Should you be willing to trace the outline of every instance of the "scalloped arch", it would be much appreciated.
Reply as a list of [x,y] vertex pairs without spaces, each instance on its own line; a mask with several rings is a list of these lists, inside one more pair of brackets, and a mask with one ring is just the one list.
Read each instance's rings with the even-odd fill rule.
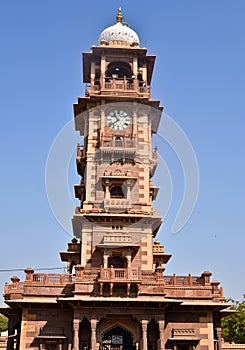
[[140,326],[139,322],[135,320],[125,319],[125,321],[120,320],[106,319],[105,319],[100,321],[98,325],[97,332],[98,339],[101,343],[102,342],[103,336],[105,333],[111,330],[116,327],[120,327],[132,335],[134,343],[140,341]]

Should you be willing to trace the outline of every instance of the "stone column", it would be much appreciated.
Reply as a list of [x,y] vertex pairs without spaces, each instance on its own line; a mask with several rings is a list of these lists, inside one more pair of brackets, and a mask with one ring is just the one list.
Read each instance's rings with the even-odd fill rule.
[[165,324],[165,320],[160,320],[158,321],[159,329],[159,338],[160,336],[159,341],[158,350],[164,350],[164,334]]
[[133,73],[137,78],[138,68],[138,61],[137,57],[134,57],[133,60]]
[[73,339],[73,350],[79,350],[79,328],[80,320],[76,319],[74,319],[73,322],[73,332],[74,330]]
[[109,254],[105,249],[103,256],[103,268],[107,268],[108,266],[108,262]]
[[[104,128],[106,124],[105,109],[103,108],[101,108],[101,130],[104,130]],[[101,134],[101,138],[103,135],[104,134]]]
[[215,349],[217,350],[221,350],[222,348],[222,341],[221,324],[221,320],[218,318],[214,317],[213,323],[214,321],[214,325],[215,333],[214,331],[215,337],[214,335],[215,345]]
[[127,266],[129,275],[127,276],[130,276],[131,279],[131,271],[129,270],[131,267],[131,259],[132,261],[131,255],[131,251],[129,250],[123,254],[123,258],[124,256],[127,260]]
[[72,273],[72,268],[71,270],[72,265],[71,267],[71,261],[67,261],[67,273],[70,274]]
[[221,327],[217,327],[216,329],[217,331],[218,345],[218,349],[221,350],[222,348],[222,340]]
[[104,76],[105,75],[106,67],[106,60],[104,55],[102,55],[101,58],[101,76]]
[[129,178],[126,182],[126,199],[129,200],[130,200],[131,190],[131,181]]
[[96,319],[91,319],[90,324],[91,322],[91,350],[96,350],[96,329],[98,320]]
[[114,295],[113,294],[113,283],[110,283],[110,296]]
[[142,350],[146,350],[148,349],[147,338],[147,326],[149,321],[147,320],[143,320],[141,321],[142,327]]
[[95,63],[93,60],[91,63],[91,79],[95,80],[94,79],[95,77]]

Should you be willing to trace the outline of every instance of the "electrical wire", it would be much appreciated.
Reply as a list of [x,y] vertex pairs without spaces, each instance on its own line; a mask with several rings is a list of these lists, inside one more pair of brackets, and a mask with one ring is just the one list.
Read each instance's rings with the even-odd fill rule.
[[[33,268],[34,271],[49,270],[61,270],[61,269],[65,270],[67,268],[64,266],[62,267],[49,267],[37,268]],[[13,272],[22,271],[22,272],[26,269],[24,268],[16,268],[14,269],[0,269],[0,273],[3,272]]]

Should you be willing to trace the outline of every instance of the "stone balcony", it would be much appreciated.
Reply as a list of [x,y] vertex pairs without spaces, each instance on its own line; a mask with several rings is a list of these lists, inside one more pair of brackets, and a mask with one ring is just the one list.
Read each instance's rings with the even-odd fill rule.
[[117,96],[131,98],[129,97],[135,98],[137,97],[150,98],[151,94],[151,89],[147,85],[146,81],[139,81],[136,79],[118,78],[106,77],[103,79],[95,80],[91,80],[90,84],[86,84],[86,96],[97,96],[95,95],[104,96]]
[[110,198],[104,200],[104,207],[106,211],[110,212],[123,213],[131,209],[132,205],[131,201],[127,199],[121,198]]
[[100,276],[98,280],[105,282],[103,281],[110,282],[108,281],[116,282],[129,281],[136,282],[134,281],[141,282],[141,276],[140,269],[122,268],[101,268],[100,271]]
[[119,154],[123,152],[127,154],[134,154],[137,150],[137,144],[135,140],[129,139],[122,139],[116,140],[118,139],[113,139],[113,140],[105,142],[105,141],[102,142],[100,146],[100,151],[103,153],[110,153],[112,152],[117,153]]

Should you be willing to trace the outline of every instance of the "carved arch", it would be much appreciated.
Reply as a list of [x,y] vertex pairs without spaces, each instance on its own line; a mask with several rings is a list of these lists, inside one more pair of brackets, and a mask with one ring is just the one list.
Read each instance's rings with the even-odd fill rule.
[[112,319],[104,319],[99,322],[97,329],[97,338],[99,342],[102,342],[104,334],[116,327],[120,327],[132,335],[134,343],[139,342],[141,337],[140,325],[138,321],[129,319],[122,320]]

